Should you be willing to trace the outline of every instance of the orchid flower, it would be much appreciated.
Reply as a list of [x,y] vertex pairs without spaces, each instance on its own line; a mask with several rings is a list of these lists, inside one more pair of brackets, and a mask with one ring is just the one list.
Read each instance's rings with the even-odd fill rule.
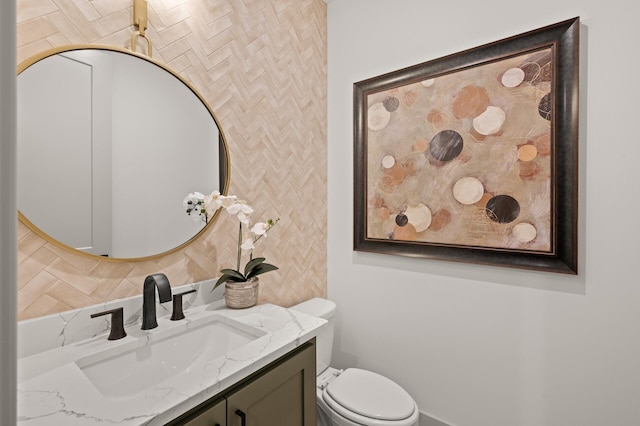
[[241,249],[244,251],[252,251],[255,247],[253,238],[247,238],[242,242]]
[[251,233],[252,233],[258,236],[265,235],[266,237],[266,232],[270,227],[268,223],[261,222],[257,222],[251,229]]
[[198,192],[193,192],[195,193],[190,193],[184,198],[183,202],[183,206],[185,209],[187,214],[195,221],[202,221],[206,222],[208,216],[206,210],[204,206],[205,202],[205,196]]
[[[221,269],[222,275],[214,285],[214,289],[225,282],[244,282],[260,274],[278,269],[276,266],[266,263],[264,257],[253,258],[253,252],[256,242],[261,238],[267,236],[267,232],[280,220],[269,219],[266,223],[262,222],[255,223],[252,227],[250,216],[255,210],[245,202],[232,195],[223,195],[219,191],[215,191],[205,196],[197,192],[189,194],[183,202],[188,215],[202,216],[206,222],[207,217],[213,216],[218,209],[223,208],[232,216],[238,217],[239,223],[237,261],[236,269]],[[243,251],[250,252],[249,259],[242,273],[240,270],[240,264]],[[243,239],[243,225],[250,227],[248,236]]]
[[230,205],[226,207],[227,212],[231,215],[237,216],[240,222],[246,225],[250,224],[249,216],[253,213],[253,209],[243,201],[236,201]]

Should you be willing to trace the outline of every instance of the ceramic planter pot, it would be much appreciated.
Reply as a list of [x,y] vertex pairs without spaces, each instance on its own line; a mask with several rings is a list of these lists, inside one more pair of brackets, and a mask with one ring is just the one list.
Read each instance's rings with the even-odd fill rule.
[[259,281],[257,277],[254,277],[245,282],[225,282],[225,300],[227,307],[234,309],[248,308],[257,304],[258,297]]

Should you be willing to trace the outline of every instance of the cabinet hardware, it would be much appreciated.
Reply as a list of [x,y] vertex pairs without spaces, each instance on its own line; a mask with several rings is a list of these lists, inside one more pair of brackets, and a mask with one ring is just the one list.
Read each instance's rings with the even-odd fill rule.
[[241,426],[246,426],[246,416],[244,412],[239,409],[235,411],[235,414],[239,416],[241,420]]

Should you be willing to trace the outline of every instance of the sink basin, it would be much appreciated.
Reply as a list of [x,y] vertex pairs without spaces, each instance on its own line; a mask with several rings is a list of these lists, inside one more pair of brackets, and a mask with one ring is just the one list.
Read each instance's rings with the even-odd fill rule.
[[181,326],[166,333],[161,332],[141,337],[136,340],[77,360],[76,364],[93,385],[106,397],[116,398],[129,397],[166,381],[179,374],[184,374],[205,363],[228,353],[261,337],[265,332],[240,323],[234,323],[218,317],[201,319],[186,326]]

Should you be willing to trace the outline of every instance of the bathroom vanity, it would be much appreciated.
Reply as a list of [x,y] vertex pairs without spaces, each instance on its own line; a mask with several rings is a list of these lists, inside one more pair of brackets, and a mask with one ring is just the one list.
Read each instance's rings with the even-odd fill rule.
[[[104,331],[99,335],[19,357],[18,366],[18,425],[101,425],[106,423],[124,425],[198,425],[243,426],[251,418],[260,419],[261,424],[277,424],[281,426],[315,425],[315,337],[325,325],[324,320],[270,304],[239,310],[226,309],[222,301],[185,309],[185,320],[171,321],[167,315],[158,318],[158,327],[151,330],[141,330],[139,322],[126,327],[127,336],[117,340],[107,340],[107,319],[101,319]],[[91,307],[66,314],[71,321],[90,317]],[[42,331],[54,331],[51,325],[37,325]],[[34,331],[36,324],[25,324],[24,330]]]

